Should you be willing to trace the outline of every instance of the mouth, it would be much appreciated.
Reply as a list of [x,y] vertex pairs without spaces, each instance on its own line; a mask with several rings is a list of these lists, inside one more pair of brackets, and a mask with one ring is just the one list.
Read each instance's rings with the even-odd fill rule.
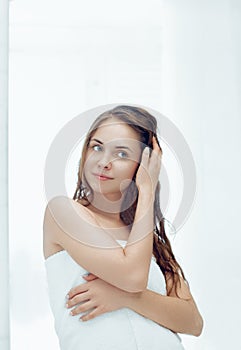
[[100,181],[112,180],[113,178],[107,176],[102,174],[97,174],[93,173],[94,176],[98,178],[96,179],[102,180]]

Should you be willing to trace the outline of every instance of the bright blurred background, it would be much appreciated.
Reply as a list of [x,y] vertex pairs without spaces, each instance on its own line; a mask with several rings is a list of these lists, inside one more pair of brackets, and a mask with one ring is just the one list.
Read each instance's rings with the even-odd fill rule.
[[10,224],[11,350],[58,350],[58,342],[54,329],[53,317],[49,305],[42,247],[42,222],[46,204],[43,177],[46,156],[52,141],[61,128],[70,120],[82,112],[100,105],[115,103],[131,103],[149,107],[162,113],[178,127],[191,148],[197,169],[197,194],[194,207],[188,220],[172,242],[174,251],[186,274],[205,323],[202,335],[198,338],[181,335],[186,350],[222,350],[239,348],[241,283],[240,276],[240,249],[241,241],[239,224],[241,167],[240,163],[241,135],[240,69],[241,55],[241,3],[237,0],[199,0],[99,1],[47,1],[11,0],[10,5],[9,109],[9,177]]

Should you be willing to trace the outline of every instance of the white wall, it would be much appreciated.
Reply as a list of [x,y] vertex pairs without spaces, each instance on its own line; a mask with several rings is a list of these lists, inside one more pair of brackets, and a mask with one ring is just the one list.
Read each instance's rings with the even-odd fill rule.
[[0,163],[1,161],[0,170],[0,283],[1,289],[0,312],[0,347],[2,350],[6,350],[10,349],[10,336],[9,293],[9,248],[8,225],[8,37],[9,39],[8,32],[9,22],[8,24],[9,13],[8,2],[5,0],[0,0],[0,78],[0,154]]
[[197,349],[218,350],[235,347],[238,343],[238,328],[240,317],[236,310],[241,307],[238,299],[241,289],[238,271],[240,261],[238,248],[240,243],[237,215],[239,208],[238,202],[240,170],[240,102],[238,98],[240,91],[240,6],[238,2],[225,0],[215,1],[211,4],[206,1],[123,1],[118,3],[111,1],[89,3],[71,0],[67,3],[54,1],[33,2],[24,0],[10,2],[10,81],[9,94],[10,180],[11,302],[11,349],[58,349],[57,339],[54,333],[53,320],[48,302],[42,251],[42,223],[45,204],[43,177],[45,159],[52,140],[64,124],[81,112],[98,105],[123,102],[141,104],[158,110],[168,117],[178,126],[191,148],[196,163],[198,180],[196,203],[189,219],[173,241],[174,249],[190,282],[192,291],[204,317],[205,329],[200,338],[183,336],[183,342],[187,350]]
[[[198,175],[198,192],[195,208],[190,219],[182,230],[178,244],[178,251],[190,276],[191,285],[205,320],[205,328],[199,342],[193,343],[192,338],[185,339],[188,347],[198,349],[218,349],[237,348],[239,343],[240,307],[240,298],[241,284],[239,276],[240,256],[240,230],[238,222],[240,207],[240,174],[241,170],[240,157],[241,140],[240,69],[240,34],[241,4],[236,1],[181,1],[166,2],[169,15],[164,19],[163,32],[165,40],[163,69],[168,69],[163,84],[163,103],[162,110],[164,114],[174,117],[190,144],[195,156]],[[182,254],[189,247],[185,258]]]

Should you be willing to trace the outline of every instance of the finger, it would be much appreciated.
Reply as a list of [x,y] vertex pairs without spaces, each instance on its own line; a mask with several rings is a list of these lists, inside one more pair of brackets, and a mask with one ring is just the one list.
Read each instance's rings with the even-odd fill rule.
[[88,291],[88,287],[86,283],[82,283],[84,284],[81,284],[71,289],[66,296],[66,299],[70,300],[72,298],[76,295],[84,292]]
[[[153,162],[153,160],[158,163],[160,163],[162,158],[162,151],[159,146],[155,137],[153,135],[153,151],[151,157],[151,162]],[[156,164],[155,165],[156,167]]]
[[159,153],[157,154],[161,153],[162,155],[162,151],[157,141],[157,139],[154,135],[152,138],[153,147],[153,151]]
[[66,308],[70,308],[82,302],[84,302],[88,300],[89,300],[89,294],[88,296],[87,292],[83,292],[83,293],[77,295],[72,298],[66,302]]
[[91,281],[97,279],[98,277],[93,274],[90,274],[86,276],[84,275],[81,277],[88,281]]
[[94,306],[93,307],[93,303],[92,301],[89,301],[85,302],[83,304],[79,305],[75,308],[70,311],[70,315],[73,316],[75,316],[81,313],[86,312],[92,310]]
[[105,313],[104,309],[99,307],[96,307],[92,312],[88,313],[88,314],[81,317],[80,316],[80,321],[87,321],[92,319],[104,313]]
[[153,150],[158,152],[162,153],[162,150],[159,144],[159,142],[157,138],[157,136],[153,136],[152,139]]
[[149,162],[150,156],[150,151],[149,147],[145,147],[142,153],[142,156],[140,165],[144,167],[145,168],[147,167]]

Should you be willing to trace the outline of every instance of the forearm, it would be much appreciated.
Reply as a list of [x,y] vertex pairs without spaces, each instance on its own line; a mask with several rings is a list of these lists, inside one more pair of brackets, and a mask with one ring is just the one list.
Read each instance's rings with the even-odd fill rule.
[[194,336],[199,336],[202,330],[203,322],[201,317],[194,303],[175,297],[165,296],[147,289],[141,292],[126,294],[126,307],[127,307],[149,319],[175,332],[196,335]]
[[[143,191],[139,193],[137,206],[135,215],[132,227],[124,251],[126,256],[136,254],[140,258],[146,255],[151,259],[153,244],[153,235],[148,234],[153,233],[154,225],[154,196],[151,194]],[[134,244],[141,241],[142,241],[142,244]],[[149,271],[149,265],[148,268]]]
[[128,273],[130,276],[133,272],[133,278],[140,280],[140,291],[145,289],[147,285],[148,278],[151,258],[152,254],[153,246],[154,214],[154,198],[151,194],[144,192],[139,193],[138,201],[134,220],[131,231],[129,235],[127,243],[124,249],[123,249],[126,259],[130,259],[131,263],[131,267]]
[[154,202],[155,198],[153,194],[147,191],[141,190],[143,191],[139,191],[138,200],[134,219],[131,231],[128,238],[127,244],[126,251],[128,251],[128,247],[133,243],[138,241],[146,237],[148,233],[153,232],[154,226]]
[[[135,224],[132,228],[131,233],[133,238],[142,229],[141,233],[144,238],[133,242],[124,249],[101,227],[95,225],[94,220],[86,214],[86,209],[70,199],[64,196],[53,198],[50,204],[46,208],[43,227],[44,235],[48,239],[64,248],[77,263],[84,268],[107,282],[112,284],[117,287],[130,292],[136,292],[145,290],[147,283],[152,250],[153,234],[153,203],[150,202],[150,196],[141,195],[139,199],[137,215],[135,217]],[[102,245],[93,245],[83,244],[89,236],[98,238],[99,237],[103,240]],[[109,240],[114,249],[99,249]],[[83,233],[78,235],[79,231]]]

